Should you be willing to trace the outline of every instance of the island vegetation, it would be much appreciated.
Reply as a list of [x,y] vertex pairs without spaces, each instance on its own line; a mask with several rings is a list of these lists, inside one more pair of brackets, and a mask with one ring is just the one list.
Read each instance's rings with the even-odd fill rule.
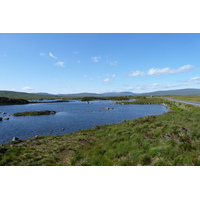
[[169,112],[161,115],[154,115],[131,120],[123,120],[123,122],[118,124],[97,126],[86,130],[81,130],[75,133],[63,135],[49,136],[40,136],[25,140],[19,140],[7,143],[0,147],[0,165],[11,165],[26,166],[31,165],[38,166],[60,165],[71,166],[111,166],[116,165],[121,166],[125,165],[130,166],[150,165],[157,166],[199,166],[200,164],[200,113],[200,107],[195,106],[182,103],[174,102],[159,98],[147,98],[133,102],[127,102],[127,104],[134,104],[136,103],[147,104],[151,103],[162,104],[170,108]]
[[42,111],[34,111],[24,112],[14,113],[13,116],[34,116],[45,115],[56,114],[56,111],[53,111],[46,110]]
[[110,96],[108,97],[83,97],[82,96],[81,101],[87,101],[102,100],[109,100],[118,101],[122,101],[136,99],[146,99],[146,97],[144,96]]
[[[59,99],[61,100],[56,100],[52,101],[54,100],[50,101],[52,100],[48,101],[46,101],[42,102],[44,101],[40,101],[32,100],[34,101],[29,101],[30,104],[41,103],[60,103],[67,102],[71,102],[69,100],[65,99]],[[42,100],[43,100],[43,99],[42,98]]]
[[30,103],[26,100],[22,99],[13,99],[5,97],[0,97],[0,105],[8,105],[23,104],[27,104]]

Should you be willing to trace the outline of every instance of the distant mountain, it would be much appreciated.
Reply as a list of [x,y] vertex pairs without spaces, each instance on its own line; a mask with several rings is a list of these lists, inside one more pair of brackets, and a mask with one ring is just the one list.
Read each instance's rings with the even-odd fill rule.
[[188,89],[171,90],[163,91],[157,91],[145,93],[141,93],[123,92],[112,92],[99,94],[95,93],[86,93],[66,94],[61,94],[55,95],[47,93],[28,93],[22,92],[4,91],[0,91],[0,97],[14,98],[17,99],[49,99],[56,98],[58,99],[64,97],[71,97],[75,98],[88,97],[103,97],[108,96],[106,97],[113,96],[152,96],[150,95],[156,96],[175,95],[200,95],[200,89],[193,89],[188,88]]
[[191,89],[190,88],[186,89],[172,90],[162,91],[158,91],[146,93],[139,94],[141,95],[144,96],[151,96],[149,95],[157,96],[172,95],[200,95],[200,89]]
[[109,92],[107,93],[101,93],[102,96],[133,96],[138,95],[136,93],[128,92]]
[[137,95],[137,94],[130,92],[110,92],[106,93],[99,93],[101,94],[95,93],[85,93],[69,94],[58,94],[59,96],[72,97],[103,97],[108,96],[106,97],[111,96],[128,96],[133,95],[131,96],[136,95]]
[[58,96],[69,97],[101,97],[102,95],[101,94],[93,93],[77,93],[73,94],[58,94]]
[[33,94],[44,95],[50,95],[53,96],[51,95],[55,96],[55,95],[47,93],[39,92],[40,93],[35,93]]

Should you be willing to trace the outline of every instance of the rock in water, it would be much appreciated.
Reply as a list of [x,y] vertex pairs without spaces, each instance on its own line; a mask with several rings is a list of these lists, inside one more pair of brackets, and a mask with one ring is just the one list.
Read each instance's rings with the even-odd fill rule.
[[12,141],[16,141],[20,139],[16,137],[15,136],[12,140]]
[[9,117],[5,117],[2,119],[6,120],[9,120]]

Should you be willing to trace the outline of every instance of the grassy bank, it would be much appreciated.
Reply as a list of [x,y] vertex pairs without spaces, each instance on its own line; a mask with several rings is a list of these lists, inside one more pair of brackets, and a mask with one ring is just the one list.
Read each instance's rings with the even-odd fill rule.
[[183,100],[196,102],[200,102],[200,95],[172,95],[168,96],[163,96],[165,97],[179,100]]
[[170,111],[162,115],[151,116],[130,120],[124,120],[120,124],[97,126],[86,130],[82,130],[72,134],[57,136],[43,136],[25,140],[20,140],[6,144],[0,147],[0,165],[73,165],[92,165],[96,166],[117,165],[143,165],[171,165],[175,166],[179,165],[184,166],[200,165],[200,107],[169,101],[157,98],[149,98],[135,102],[126,102],[131,104],[139,103],[143,104],[156,103],[163,104],[170,107]]

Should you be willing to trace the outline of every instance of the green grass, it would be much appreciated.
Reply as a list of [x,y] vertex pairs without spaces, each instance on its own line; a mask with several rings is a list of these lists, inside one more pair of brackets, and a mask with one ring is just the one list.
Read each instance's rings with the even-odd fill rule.
[[170,96],[164,96],[166,97],[174,99],[183,100],[196,102],[200,102],[200,95],[175,95],[177,96],[173,95],[168,95]]
[[162,115],[154,115],[131,120],[123,120],[123,122],[118,124],[97,126],[86,130],[81,130],[75,133],[59,136],[44,136],[30,139],[11,142],[0,147],[0,165],[16,165],[23,166],[32,165],[47,166],[51,165],[80,166],[150,166],[148,165],[156,166],[200,166],[200,107],[188,105],[176,102],[172,102],[157,98],[150,98],[145,100],[140,100],[130,103],[155,103],[164,104],[170,107],[170,111]]

